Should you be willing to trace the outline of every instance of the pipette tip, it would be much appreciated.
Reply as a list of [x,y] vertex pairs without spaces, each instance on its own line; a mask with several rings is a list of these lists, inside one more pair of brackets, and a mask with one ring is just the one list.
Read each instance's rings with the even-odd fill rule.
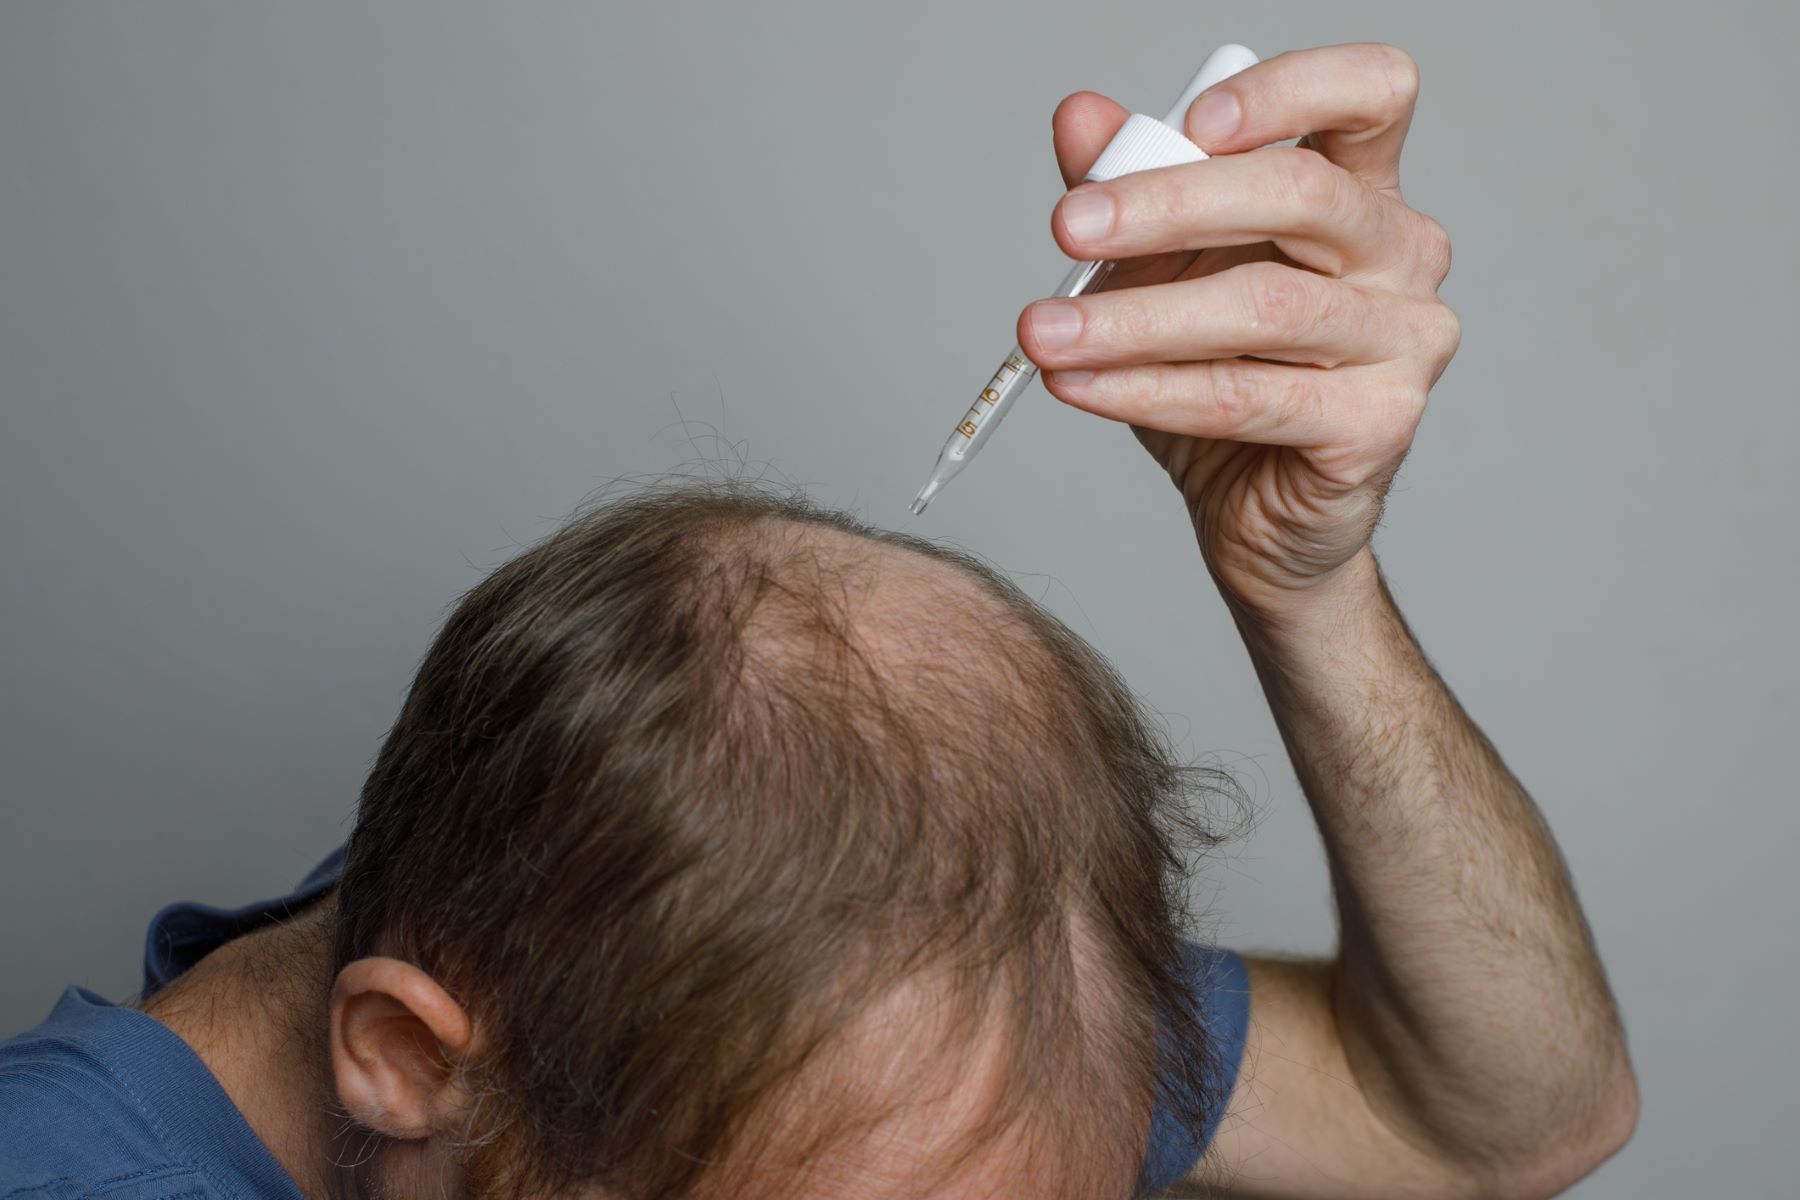
[[923,487],[910,506],[911,513],[916,516],[922,514],[939,488],[941,482],[934,478]]

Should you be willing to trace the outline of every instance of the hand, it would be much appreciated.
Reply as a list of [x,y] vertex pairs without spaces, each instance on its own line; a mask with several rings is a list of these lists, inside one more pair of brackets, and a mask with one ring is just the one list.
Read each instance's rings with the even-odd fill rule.
[[[1362,43],[1280,54],[1211,88],[1189,108],[1187,133],[1217,158],[1074,187],[1059,203],[1051,221],[1057,242],[1072,258],[1121,260],[1104,293],[1036,303],[1020,315],[1019,339],[1055,396],[1071,405],[1127,423],[1171,476],[1189,509],[1209,569],[1234,608],[1275,616],[1326,592],[1368,542],[1432,388],[1457,348],[1460,323],[1435,294],[1449,270],[1450,248],[1442,226],[1403,203],[1397,165],[1417,95],[1417,67],[1394,47]],[[1052,126],[1065,182],[1079,181],[1129,112],[1103,96],[1079,92],[1059,105]],[[1298,136],[1296,148],[1268,145]]]

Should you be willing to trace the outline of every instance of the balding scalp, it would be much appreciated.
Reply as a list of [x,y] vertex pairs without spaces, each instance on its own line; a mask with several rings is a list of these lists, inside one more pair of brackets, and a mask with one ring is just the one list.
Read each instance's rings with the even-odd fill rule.
[[650,488],[594,509],[496,572],[463,600],[432,647],[364,790],[340,895],[338,961],[399,952],[435,974],[475,1013],[489,1049],[478,1078],[482,1178],[533,1191],[583,1185],[639,1200],[747,1193],[753,1179],[778,1196],[856,1164],[906,1176],[895,1194],[922,1195],[999,1163],[1040,1197],[1129,1196],[1155,1098],[1196,1125],[1209,1099],[1204,1028],[1176,974],[1184,837],[1194,788],[1218,783],[1181,765],[1118,676],[1094,651],[980,560],[742,483]]

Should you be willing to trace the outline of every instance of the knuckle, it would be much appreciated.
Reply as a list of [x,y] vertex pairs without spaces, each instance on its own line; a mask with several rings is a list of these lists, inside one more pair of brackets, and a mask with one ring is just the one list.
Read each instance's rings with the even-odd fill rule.
[[1430,278],[1434,288],[1441,285],[1449,274],[1452,266],[1452,243],[1447,229],[1438,221],[1423,214],[1418,214],[1418,254],[1422,267]]
[[1219,419],[1231,428],[1240,425],[1252,414],[1261,410],[1268,400],[1266,375],[1242,360],[1214,360],[1208,364],[1210,376],[1207,389],[1210,403]]
[[1244,273],[1245,297],[1248,318],[1255,329],[1278,336],[1295,334],[1315,319],[1317,305],[1313,291],[1299,272],[1275,263],[1255,263],[1237,269]]
[[1396,46],[1385,43],[1376,45],[1375,53],[1390,94],[1403,106],[1409,106],[1417,99],[1420,88],[1420,68],[1415,58],[1406,51]]
[[1433,324],[1433,344],[1436,351],[1435,360],[1441,364],[1447,364],[1459,348],[1462,334],[1462,325],[1459,315],[1447,305],[1440,303],[1434,305]]
[[1278,186],[1284,199],[1296,209],[1310,214],[1335,211],[1343,199],[1343,173],[1321,154],[1308,148],[1283,148],[1276,159]]
[[1177,172],[1164,169],[1137,172],[1108,183],[1105,188],[1114,205],[1114,221],[1107,243],[1124,255],[1158,252],[1191,221],[1191,210],[1196,202],[1193,188],[1186,177]]

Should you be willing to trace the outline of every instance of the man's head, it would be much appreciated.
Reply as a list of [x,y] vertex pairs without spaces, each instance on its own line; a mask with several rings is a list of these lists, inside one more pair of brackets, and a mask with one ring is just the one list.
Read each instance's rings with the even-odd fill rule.
[[741,484],[653,489],[596,509],[505,566],[463,599],[430,651],[365,788],[339,895],[332,1047],[337,1090],[350,1115],[403,1151],[408,1140],[452,1146],[469,1191],[675,1200],[679,1197],[1130,1196],[1156,1095],[1191,1121],[1205,1102],[1205,1036],[1176,971],[1180,853],[1190,781],[1122,682],[1092,650],[1000,576],[971,557]]

